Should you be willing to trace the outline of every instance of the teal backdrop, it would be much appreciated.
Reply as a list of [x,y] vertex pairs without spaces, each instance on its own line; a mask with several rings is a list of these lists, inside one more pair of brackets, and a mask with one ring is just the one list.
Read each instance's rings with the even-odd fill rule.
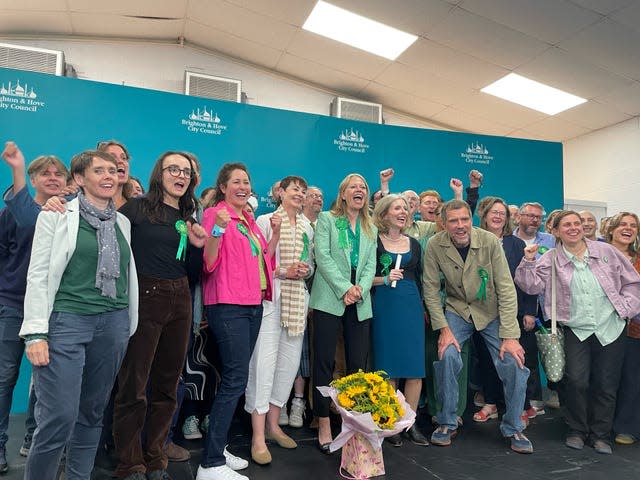
[[[392,166],[396,172],[391,184],[391,191],[436,189],[446,198],[450,198],[449,179],[456,176],[468,184],[468,171],[475,168],[485,174],[480,195],[497,195],[516,205],[529,200],[539,201],[549,210],[563,206],[562,147],[560,143],[372,124],[335,118],[102,83],[0,68],[0,122],[3,141],[12,140],[19,144],[28,162],[40,154],[56,154],[67,164],[74,154],[96,146],[98,140],[117,139],[126,145],[131,155],[131,174],[142,179],[145,188],[153,164],[163,151],[184,150],[194,153],[201,160],[203,180],[199,190],[214,183],[218,168],[227,161],[240,161],[247,164],[261,203],[258,214],[266,212],[270,184],[289,174],[297,174],[324,190],[326,208],[335,197],[338,184],[347,173],[358,172],[367,179],[372,190],[377,190],[379,171]],[[25,411],[28,370],[24,365],[14,404],[14,411]],[[4,188],[10,184],[10,170],[4,163],[1,169]]]

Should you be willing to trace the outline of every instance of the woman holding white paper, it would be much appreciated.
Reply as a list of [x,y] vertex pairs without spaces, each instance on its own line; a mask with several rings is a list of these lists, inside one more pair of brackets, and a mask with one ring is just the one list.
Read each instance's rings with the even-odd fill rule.
[[[401,195],[388,195],[378,202],[374,211],[374,222],[378,229],[376,276],[374,278],[372,337],[372,345],[375,370],[383,370],[388,373],[392,384],[396,385],[398,379],[406,378],[404,393],[411,408],[416,412],[425,371],[425,334],[424,311],[420,294],[422,267],[421,248],[418,241],[401,233],[409,221],[408,204]],[[428,445],[428,441],[414,424],[408,431],[408,436],[413,443],[424,446]],[[399,434],[387,439],[393,446],[399,446],[403,443]]]

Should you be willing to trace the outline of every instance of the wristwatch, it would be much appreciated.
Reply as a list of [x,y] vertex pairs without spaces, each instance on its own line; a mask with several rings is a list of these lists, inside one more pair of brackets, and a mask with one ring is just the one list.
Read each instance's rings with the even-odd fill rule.
[[216,224],[214,224],[214,226],[211,232],[211,236],[215,238],[218,238],[222,236],[225,232],[226,228],[221,227]]

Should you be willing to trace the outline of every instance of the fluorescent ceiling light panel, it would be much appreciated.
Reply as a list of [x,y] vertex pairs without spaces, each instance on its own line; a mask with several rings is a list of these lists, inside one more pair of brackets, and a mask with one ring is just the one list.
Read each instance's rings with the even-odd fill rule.
[[418,37],[356,14],[319,0],[304,24],[304,29],[386,58],[393,61],[416,40]]
[[529,79],[521,76],[514,73],[510,73],[501,79],[483,88],[481,91],[518,104],[550,115],[554,115],[568,109],[586,102],[586,99],[567,93],[563,91]]

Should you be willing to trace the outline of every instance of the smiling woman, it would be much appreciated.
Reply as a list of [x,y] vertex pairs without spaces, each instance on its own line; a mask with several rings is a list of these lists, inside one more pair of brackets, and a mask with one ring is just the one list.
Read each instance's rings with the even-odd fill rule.
[[[386,196],[378,202],[374,210],[374,222],[378,229],[376,276],[373,281],[374,289],[373,301],[372,344],[374,363],[374,370],[384,370],[391,378],[390,382],[396,389],[398,379],[405,378],[404,394],[413,411],[417,411],[422,383],[425,373],[425,313],[423,308],[420,290],[422,275],[422,253],[419,241],[402,233],[409,222],[409,205],[403,196],[391,194]],[[415,424],[407,431],[412,443],[423,446],[428,445],[428,441]],[[398,433],[387,440],[394,446],[401,446],[402,440]]]
[[[330,211],[319,213],[315,234],[315,254],[317,266],[310,301],[310,308],[314,308],[314,327],[313,342],[315,357],[313,372],[315,386],[328,386],[332,378],[337,336],[340,325],[343,327],[348,374],[365,368],[369,350],[369,320],[372,316],[370,291],[375,273],[376,227],[372,224],[368,209],[369,187],[360,174],[350,174],[341,182],[334,208]],[[314,389],[314,413],[319,419],[319,447],[323,453],[328,453],[332,437],[329,418],[329,400]]]
[[[516,271],[515,281],[527,294],[545,294],[545,311],[551,313],[552,288],[557,290],[557,321],[565,325],[565,393],[566,419],[569,429],[566,440],[567,448],[581,449],[588,438],[598,453],[612,453],[610,438],[615,408],[615,401],[624,359],[626,320],[640,314],[640,277],[626,257],[617,249],[606,243],[585,239],[580,214],[566,210],[556,214],[553,225],[553,233],[558,239],[558,246],[535,260],[538,246],[534,244],[525,247],[525,256]],[[552,267],[557,271],[555,287],[551,279]]]
[[26,354],[33,365],[34,386],[37,397],[38,428],[34,436],[25,471],[25,479],[55,478],[61,454],[66,445],[66,479],[82,479],[91,477],[96,448],[100,438],[103,412],[126,349],[129,337],[137,328],[138,288],[136,270],[130,246],[130,224],[126,217],[116,212],[112,197],[117,187],[117,171],[115,159],[103,152],[87,151],[73,157],[70,170],[81,190],[77,198],[69,202],[66,214],[42,212],[37,221],[27,282],[24,317],[20,334],[26,341]]
[[[180,152],[165,152],[156,162],[150,177],[148,195],[131,199],[121,208],[121,212],[130,219],[132,226],[132,247],[138,266],[140,286],[140,323],[137,333],[131,338],[119,376],[119,391],[115,399],[113,429],[116,448],[120,461],[116,472],[122,479],[147,471],[161,478],[168,462],[164,447],[176,403],[176,387],[186,355],[192,308],[188,279],[189,274],[199,275],[202,265],[202,249],[207,235],[193,218],[196,202],[191,174],[194,168],[189,156]],[[141,437],[143,425],[146,429],[146,447],[143,452]]]

